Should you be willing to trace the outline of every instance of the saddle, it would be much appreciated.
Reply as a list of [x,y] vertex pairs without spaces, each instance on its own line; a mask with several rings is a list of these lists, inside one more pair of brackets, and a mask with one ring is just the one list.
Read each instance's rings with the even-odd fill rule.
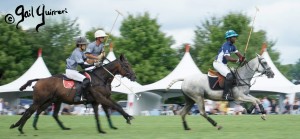
[[[81,83],[77,81],[72,80],[74,79],[67,78],[64,74],[63,77],[63,84],[65,88],[72,89],[76,89],[76,86],[80,85]],[[91,76],[86,72],[81,73],[80,71],[81,75],[82,74],[87,78],[91,80]]]
[[214,70],[210,69],[208,71],[207,77],[208,76],[209,85],[212,90],[222,90],[224,89],[224,85],[225,77],[223,76],[218,72]]

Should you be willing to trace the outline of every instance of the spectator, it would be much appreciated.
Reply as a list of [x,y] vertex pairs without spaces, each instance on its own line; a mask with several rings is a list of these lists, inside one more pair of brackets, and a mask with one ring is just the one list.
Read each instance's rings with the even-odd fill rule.
[[0,98],[0,115],[4,114],[3,113],[3,100],[4,99]]
[[292,106],[292,109],[291,113],[294,114],[298,114],[299,112],[299,103],[300,103],[298,98],[295,98],[295,100]]
[[285,110],[284,110],[283,114],[290,114],[290,110],[291,106],[289,102],[289,98],[287,95],[284,101],[283,100]]
[[219,106],[220,114],[222,115],[226,115],[227,114],[228,102],[229,101],[221,101]]
[[64,115],[71,115],[70,108],[70,106],[69,105],[65,105],[62,110],[61,114]]
[[211,103],[214,103],[210,100],[205,100],[205,112],[210,115],[213,114],[214,114],[213,111],[213,104]]
[[243,111],[244,113],[244,109],[240,104],[236,104],[234,108],[234,111],[235,115],[242,115]]
[[212,111],[213,114],[216,115],[220,114],[220,102],[216,102]]
[[268,101],[267,97],[263,97],[262,101],[261,99],[262,105],[267,115],[268,114],[269,114],[270,109],[269,109],[271,105],[269,99]]
[[271,102],[270,110],[270,114],[278,114],[278,105],[275,99],[272,99]]

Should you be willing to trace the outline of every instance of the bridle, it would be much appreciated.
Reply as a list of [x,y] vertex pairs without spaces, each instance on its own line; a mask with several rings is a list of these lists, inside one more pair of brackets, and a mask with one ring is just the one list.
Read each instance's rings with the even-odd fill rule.
[[[268,74],[269,73],[271,69],[270,67],[266,68],[264,64],[262,63],[262,59],[264,58],[260,58],[258,57],[259,64],[258,65],[256,69],[257,70],[252,69],[249,65],[248,62],[244,62],[244,64],[242,65],[247,66],[246,68],[251,70],[251,72],[256,73],[254,72],[258,71],[260,65],[261,66],[263,67],[263,72],[262,70],[261,74],[248,78],[246,78],[242,79],[236,69],[234,72],[234,76],[235,75],[237,76],[236,80],[237,86],[242,86],[246,85],[250,88],[251,86],[255,84],[256,80],[252,83],[254,84],[250,84],[245,81],[245,80],[249,80],[250,78],[250,80],[254,78],[257,79],[255,78],[260,77],[264,74]],[[241,85],[239,81],[243,82],[242,83]]]

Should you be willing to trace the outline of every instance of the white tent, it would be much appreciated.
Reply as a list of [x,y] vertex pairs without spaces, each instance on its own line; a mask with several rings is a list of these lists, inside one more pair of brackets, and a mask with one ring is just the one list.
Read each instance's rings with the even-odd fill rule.
[[268,53],[265,49],[262,55],[262,58],[263,56],[274,73],[275,74],[274,78],[267,78],[266,76],[260,77],[256,78],[258,79],[254,79],[250,82],[255,83],[250,89],[252,91],[264,91],[268,92],[287,93],[295,93],[296,91],[296,85],[294,84],[285,77],[277,68],[274,64]]
[[38,57],[37,59],[29,69],[21,76],[17,79],[7,84],[0,86],[0,97],[4,98],[11,106],[14,106],[19,104],[19,98],[25,96],[31,96],[33,91],[32,86],[34,86],[36,82],[33,82],[31,86],[32,87],[28,87],[22,92],[19,91],[19,88],[23,85],[29,80],[39,78],[46,78],[51,76],[51,74],[46,66],[42,57],[41,56],[42,52],[40,48],[38,52]]
[[197,74],[202,74],[202,73],[197,66],[193,60],[189,52],[190,46],[188,45],[185,46],[186,50],[186,51],[183,57],[179,63],[176,67],[172,72],[162,79],[156,82],[151,84],[145,85],[139,90],[142,91],[154,91],[162,95],[166,98],[170,97],[174,97],[180,95],[181,95],[180,89],[181,91],[181,86],[182,82],[178,82],[173,85],[170,89],[171,90],[169,91],[173,93],[167,93],[168,94],[163,93],[168,85],[170,84],[172,80],[180,78],[183,78],[190,75]]
[[[37,59],[29,69],[21,76],[17,79],[7,84],[0,86],[0,93],[7,92],[18,92],[20,87],[26,83],[27,81],[31,79],[42,78],[50,77],[51,75],[51,74],[46,66],[42,57],[41,56],[41,49],[39,49],[38,57]],[[28,87],[23,91],[33,91],[32,87]],[[31,85],[33,86],[35,83],[35,82]]]

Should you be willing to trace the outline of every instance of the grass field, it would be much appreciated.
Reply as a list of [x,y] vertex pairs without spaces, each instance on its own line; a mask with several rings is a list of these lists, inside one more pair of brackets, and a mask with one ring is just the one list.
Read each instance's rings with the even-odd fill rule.
[[10,125],[18,120],[21,116],[0,116],[0,139],[99,139],[176,139],[300,139],[300,115],[269,115],[266,121],[261,120],[259,115],[226,116],[217,115],[211,116],[219,125],[223,126],[223,130],[217,130],[213,127],[203,118],[197,115],[198,116],[187,116],[187,119],[189,126],[192,130],[188,131],[184,131],[182,125],[180,116],[136,116],[131,125],[127,125],[121,116],[112,116],[112,119],[115,126],[119,128],[118,130],[109,129],[106,119],[102,116],[100,119],[103,130],[107,132],[107,134],[99,134],[96,129],[95,121],[93,116],[60,116],[61,120],[64,122],[65,126],[72,128],[72,130],[66,131],[61,130],[51,116],[40,116],[38,127],[40,129],[36,131],[32,128],[32,118],[30,118],[24,128],[25,135],[20,135],[17,129],[9,129]]

